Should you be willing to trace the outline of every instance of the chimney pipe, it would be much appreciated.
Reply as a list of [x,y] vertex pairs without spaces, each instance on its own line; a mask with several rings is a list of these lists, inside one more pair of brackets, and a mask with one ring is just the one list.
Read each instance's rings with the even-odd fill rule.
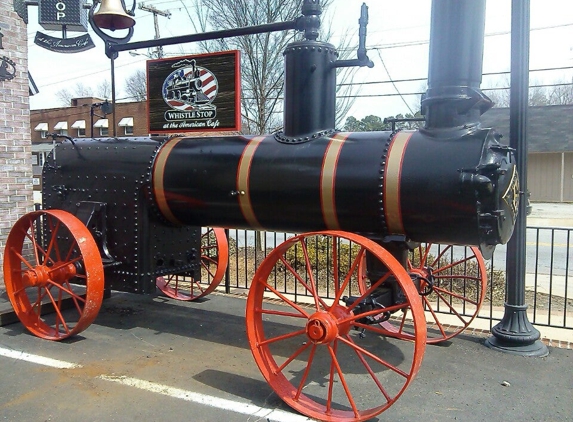
[[428,89],[422,100],[422,112],[426,117],[426,129],[442,129],[470,127],[479,124],[480,116],[493,105],[490,99],[480,91],[482,71],[485,19],[485,0],[434,0],[432,4],[428,85]]

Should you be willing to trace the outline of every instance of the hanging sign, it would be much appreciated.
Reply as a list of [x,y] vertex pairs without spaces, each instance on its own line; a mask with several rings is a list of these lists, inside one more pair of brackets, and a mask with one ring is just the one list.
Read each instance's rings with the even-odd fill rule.
[[176,133],[200,131],[240,131],[240,88],[239,51],[228,51],[216,53],[147,61],[148,111],[149,133]]
[[38,22],[45,30],[60,30],[65,25],[67,31],[87,32],[88,17],[88,11],[83,6],[86,0],[39,0],[39,15]]
[[[39,0],[39,15],[38,22],[45,30],[62,30],[62,38],[53,37],[38,31],[35,36],[34,43],[39,46],[54,52],[63,53],[75,53],[84,51],[96,47],[88,33],[87,35],[88,11],[84,8],[85,0]],[[73,38],[67,38],[67,31],[86,32],[86,34]]]
[[94,47],[96,47],[88,34],[73,38],[58,38],[50,36],[38,31],[35,36],[34,43],[44,48],[54,52],[63,53],[75,53],[85,51]]

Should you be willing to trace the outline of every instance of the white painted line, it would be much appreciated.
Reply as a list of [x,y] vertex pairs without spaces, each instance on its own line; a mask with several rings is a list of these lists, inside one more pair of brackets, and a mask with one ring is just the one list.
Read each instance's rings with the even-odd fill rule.
[[37,355],[32,355],[18,350],[8,349],[0,347],[0,356],[21,360],[50,367],[61,369],[67,369],[80,368],[81,365],[59,360],[49,358]]
[[[252,404],[238,402],[213,396],[207,395],[134,378],[119,376],[100,375],[97,378],[148,391],[183,400],[224,410],[264,419],[269,422],[312,422],[315,420],[296,414],[276,409],[260,407]],[[31,354],[16,350],[4,348],[0,347],[0,356],[60,369],[68,369],[81,368],[82,365]]]
[[104,380],[113,382],[151,392],[220,409],[257,417],[270,422],[311,422],[315,420],[303,416],[281,410],[261,407],[246,403],[242,403],[213,396],[207,395],[172,387],[165,385],[129,377],[100,375],[98,378]]

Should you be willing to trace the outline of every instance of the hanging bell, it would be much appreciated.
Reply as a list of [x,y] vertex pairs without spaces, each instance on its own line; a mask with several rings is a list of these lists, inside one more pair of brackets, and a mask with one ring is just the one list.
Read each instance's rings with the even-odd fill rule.
[[117,29],[127,29],[133,27],[135,24],[135,19],[126,12],[124,4],[122,0],[101,0],[101,4],[97,12],[93,13],[93,21],[99,28],[111,30],[113,31]]

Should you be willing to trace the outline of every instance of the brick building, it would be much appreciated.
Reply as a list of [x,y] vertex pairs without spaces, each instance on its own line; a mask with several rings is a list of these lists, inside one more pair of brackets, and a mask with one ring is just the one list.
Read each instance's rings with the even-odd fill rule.
[[[34,202],[41,202],[39,195],[41,188],[41,172],[45,159],[53,147],[53,140],[50,134],[55,133],[75,138],[90,137],[96,138],[113,136],[113,114],[106,114],[106,102],[100,98],[88,97],[86,98],[73,98],[69,107],[34,110],[30,111],[30,134],[32,142],[33,183],[36,197]],[[117,137],[128,136],[148,136],[147,102],[129,102],[127,103],[117,103],[115,112],[116,128],[115,133]]]
[[[87,98],[73,98],[70,106],[66,107],[36,110],[30,112],[31,139],[33,144],[51,142],[50,133],[56,133],[70,136],[74,138],[85,137],[106,137],[113,136],[113,114],[104,114],[105,109],[104,100],[97,98],[89,97]],[[116,136],[148,136],[148,130],[146,102],[116,103],[115,117],[116,123],[115,132]]]
[[[0,1],[0,188],[0,268],[3,268],[3,258],[6,239],[10,230],[19,217],[32,210],[32,170],[30,136],[28,66],[27,51],[27,26],[23,19],[14,9],[13,1]],[[0,289],[3,289],[3,272],[0,270]]]

